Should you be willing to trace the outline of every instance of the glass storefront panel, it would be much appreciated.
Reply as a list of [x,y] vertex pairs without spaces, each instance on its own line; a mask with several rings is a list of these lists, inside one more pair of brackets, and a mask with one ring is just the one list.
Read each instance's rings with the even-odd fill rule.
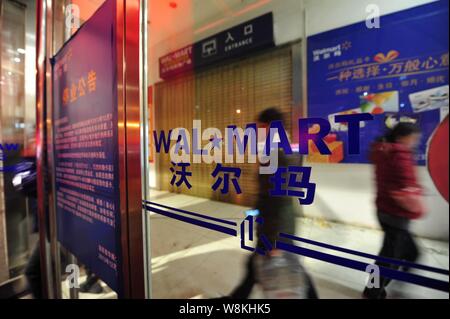
[[[140,3],[141,25],[147,27],[138,34],[137,1],[113,2],[125,5],[124,24],[116,36],[120,37],[117,80],[118,110],[118,159],[116,174],[96,178],[113,180],[120,192],[120,209],[118,226],[113,235],[122,240],[113,244],[125,262],[119,266],[117,283],[130,291],[116,293],[59,243],[54,211],[50,212],[49,237],[47,260],[53,281],[48,283],[57,298],[109,298],[142,296],[141,259],[145,255],[145,281],[148,298],[286,298],[360,298],[366,284],[377,277],[374,260],[393,264],[390,274],[395,280],[388,293],[395,298],[448,298],[448,205],[439,175],[443,158],[435,148],[449,145],[440,135],[448,126],[448,40],[435,31],[443,29],[443,3],[422,0],[407,4],[381,0],[372,5],[381,9],[383,29],[367,17],[370,6],[361,1],[343,0],[338,3],[318,0],[150,0]],[[34,56],[22,56],[30,44],[27,26],[30,6],[18,5],[18,1],[2,1],[1,42],[0,138],[2,143],[18,143],[25,150],[34,147],[35,96],[28,77],[34,75]],[[387,217],[376,210],[375,166],[370,164],[369,151],[376,138],[394,139],[384,131],[401,121],[421,126],[422,139],[418,145],[414,172],[424,191],[427,214],[415,221]],[[0,282],[19,273],[36,239],[28,234],[31,225],[29,201],[0,198],[0,236],[7,238],[7,248],[0,246]],[[46,59],[55,55],[105,1],[99,0],[69,0],[45,2],[47,21]],[[50,169],[48,206],[56,204],[54,188],[54,106],[48,97],[54,89],[43,88],[37,102],[47,103],[44,121],[48,138],[45,152]],[[362,112],[374,117],[358,127],[360,150],[351,155],[350,133],[359,125],[335,121],[339,116],[359,117]],[[69,288],[70,263],[80,268],[82,289]],[[139,182],[142,178],[144,243],[141,238]],[[39,79],[51,87],[54,83],[48,68]],[[87,251],[92,254],[94,246],[115,260],[117,255],[95,243]],[[112,234],[99,231],[92,237],[88,230],[80,236],[103,239]],[[0,191],[11,184],[6,173],[1,175]],[[424,43],[419,49],[408,40],[417,38]],[[329,127],[329,133],[321,139],[313,137]],[[83,210],[93,215],[100,205]],[[386,260],[376,257],[382,247]],[[21,155],[10,153],[8,161]],[[2,158],[0,167],[10,165]],[[139,153],[144,154],[138,168]],[[142,148],[138,149],[140,131]]]
[[[239,226],[260,199],[258,170],[260,164],[248,162],[248,154],[243,164],[219,162],[208,159],[195,162],[191,155],[176,164],[159,142],[177,128],[185,128],[188,147],[204,147],[209,142],[216,143],[215,159],[224,158],[226,128],[232,125],[245,129],[247,124],[255,123],[262,111],[272,107],[281,112],[288,135],[293,138],[291,114],[299,114],[300,103],[294,104],[293,84],[296,76],[293,61],[296,48],[300,47],[301,29],[301,4],[297,1],[213,1],[209,2],[195,1],[173,2],[148,1],[149,18],[148,33],[148,118],[149,160],[148,164],[149,196],[146,200],[147,227],[146,231],[150,244],[148,259],[152,298],[211,298],[229,295],[245,274],[247,260],[250,254],[240,246]],[[198,135],[200,143],[196,146],[192,144]],[[291,30],[291,35],[285,35],[287,29]]]
[[[329,157],[302,156],[299,152],[299,121],[316,112],[309,104],[307,84],[318,69],[308,67],[311,59],[306,42],[308,37],[358,22],[359,31],[364,33],[365,5],[357,4],[359,14],[348,14],[356,3],[349,1],[344,4],[316,1],[157,1],[148,0],[148,102],[145,121],[148,161],[144,167],[147,183],[147,196],[144,200],[146,220],[147,260],[148,284],[151,298],[212,298],[231,295],[238,298],[266,296],[261,286],[251,292],[245,282],[253,268],[249,264],[259,262],[259,255],[275,254],[282,250],[289,251],[289,271],[301,270],[307,287],[315,286],[322,297],[359,298],[369,276],[362,265],[370,265],[379,251],[383,239],[374,205],[375,197],[373,166],[366,163],[332,161],[338,152]],[[430,210],[442,224],[426,219],[412,228],[420,250],[424,251],[433,246],[442,248],[443,255],[424,254],[416,261],[414,274],[440,280],[448,280],[448,263],[441,258],[448,252],[448,220],[442,217],[449,207],[435,190],[424,166],[417,167],[418,178],[429,190],[427,202],[434,201]],[[276,151],[279,171],[262,174],[269,159],[258,156],[253,160],[247,152],[240,163],[236,155],[240,142],[231,137],[229,128],[242,128],[241,134],[254,123],[257,133],[254,147],[258,155],[263,153],[266,135],[258,130],[280,120],[287,136],[274,136],[274,142],[286,141],[293,152],[292,156]],[[379,89],[354,92],[356,100],[378,93]],[[315,183],[315,195],[312,203],[304,198],[313,187],[310,183]],[[420,293],[432,292],[439,298],[446,294],[426,287]],[[283,191],[288,183],[297,187],[300,193]],[[335,147],[335,134],[326,139],[328,146]],[[387,10],[384,14],[409,9],[401,6]],[[346,60],[337,53],[333,53],[339,64]],[[362,149],[367,150],[372,141],[364,140]],[[310,289],[302,292],[304,297],[314,295]],[[310,126],[308,133],[317,133],[317,127]],[[434,228],[440,235],[427,232],[428,227]],[[335,17],[337,10],[349,19]],[[274,249],[276,240],[284,249]],[[301,179],[310,173],[309,183]],[[335,86],[341,96],[344,88]],[[309,145],[310,154],[318,150]],[[322,118],[328,122],[331,112]],[[380,128],[376,133],[380,136],[385,132]],[[383,1],[379,1],[378,6],[385,8]],[[225,156],[233,148],[233,156]],[[287,286],[298,283],[295,278]],[[395,285],[398,292],[406,290]],[[351,107],[338,106],[344,111]],[[331,58],[325,50],[321,54]]]
[[35,108],[34,94],[35,68],[34,53],[29,54],[29,49],[35,46],[35,30],[34,3],[30,1],[2,1],[0,11],[0,49],[0,139],[0,273],[0,285],[7,280],[16,281],[24,274],[27,262],[36,244],[36,202],[35,195],[30,196],[15,183],[16,172],[10,169],[22,161],[32,161],[35,154]]

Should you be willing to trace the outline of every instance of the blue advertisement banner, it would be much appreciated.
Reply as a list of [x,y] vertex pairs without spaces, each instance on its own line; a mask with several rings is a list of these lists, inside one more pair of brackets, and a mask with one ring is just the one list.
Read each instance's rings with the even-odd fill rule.
[[108,284],[114,290],[120,293],[121,271],[119,194],[118,149],[117,81],[116,44],[116,14],[115,1],[106,1],[104,5],[85,23],[52,60],[53,70],[54,113],[53,118],[55,157],[55,188],[57,219],[57,235],[61,244],[77,257],[79,261]]
[[[435,129],[448,113],[448,26],[448,0],[436,2],[380,17],[380,28],[368,28],[365,22],[358,23],[312,36],[308,38],[308,117],[318,117],[330,119],[333,133],[327,139],[327,143],[333,154],[326,156],[320,155],[314,145],[310,145],[309,161],[324,163],[369,163],[368,154],[371,143],[399,121],[416,122],[422,128],[423,138],[417,154],[418,163],[423,166],[426,162],[427,143]],[[333,123],[331,119],[337,115],[371,113],[376,119],[361,126],[361,151],[359,155],[348,155],[346,142],[347,126],[343,123]]]

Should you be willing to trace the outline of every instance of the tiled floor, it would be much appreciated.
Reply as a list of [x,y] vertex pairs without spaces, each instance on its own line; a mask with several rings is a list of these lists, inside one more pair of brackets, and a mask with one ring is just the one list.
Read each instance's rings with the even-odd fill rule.
[[[244,274],[244,267],[250,252],[241,249],[239,239],[162,216],[150,213],[152,284],[152,298],[212,298],[227,295],[237,285]],[[298,218],[296,235],[313,240],[376,255],[382,242],[382,234],[379,230],[368,229],[306,218]],[[320,298],[360,298],[367,279],[366,273],[309,258],[300,258],[313,278]],[[247,208],[195,197],[152,191],[152,201],[165,205],[240,223]],[[418,263],[445,269],[449,269],[449,243],[420,238],[416,238],[422,254]],[[393,282],[389,287],[388,294],[390,298],[449,298],[449,294],[416,285],[398,282]],[[372,260],[304,244],[302,246],[370,263]],[[429,272],[417,271],[417,273],[430,277],[448,281],[448,276],[438,275]],[[252,293],[252,298],[260,298],[264,296],[257,286]]]

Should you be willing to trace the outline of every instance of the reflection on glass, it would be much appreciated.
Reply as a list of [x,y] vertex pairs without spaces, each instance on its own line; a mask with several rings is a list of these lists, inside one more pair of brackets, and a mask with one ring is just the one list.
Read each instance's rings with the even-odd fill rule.
[[[255,243],[247,242],[250,233],[255,227],[257,238],[274,230],[285,232],[292,236],[282,241],[314,250],[371,264],[373,259],[343,252],[339,247],[376,255],[379,251],[382,234],[372,212],[373,204],[372,165],[311,164],[298,154],[297,118],[306,117],[306,95],[301,79],[307,79],[306,61],[305,36],[343,26],[347,23],[329,15],[328,24],[319,16],[325,12],[334,12],[339,5],[322,1],[200,1],[163,1],[149,0],[148,37],[148,141],[149,160],[145,167],[149,182],[146,203],[147,228],[145,233],[151,245],[147,252],[151,294],[152,298],[210,298],[234,295],[241,298],[269,296],[263,284],[254,289],[242,286],[256,263],[250,259]],[[294,150],[295,167],[312,166],[311,182],[317,185],[313,206],[300,205],[295,195],[281,205],[275,195],[266,197],[265,205],[261,205],[261,190],[260,161],[249,162],[249,154],[244,155],[244,163],[237,163],[234,155],[229,163],[225,163],[227,127],[231,125],[244,129],[250,124],[258,122],[258,115],[269,108],[275,108],[282,114],[287,139]],[[295,254],[293,261],[288,259],[289,269],[305,269],[303,279],[290,277],[289,270],[279,269],[273,273],[293,280],[286,280],[286,285],[303,282],[307,285],[316,284],[319,297],[360,298],[367,280],[367,273]],[[277,176],[287,184],[298,184],[309,171],[286,168],[285,176]],[[448,270],[448,262],[440,263],[427,254],[417,262]],[[209,147],[212,161],[194,160],[201,147]],[[426,245],[443,248],[448,256],[448,241],[426,241]],[[272,39],[274,44],[246,50],[250,43]],[[273,18],[272,25],[251,22],[270,13]],[[273,222],[260,227],[257,217],[265,217]],[[448,276],[430,273],[423,275],[448,281]],[[266,179],[276,183],[277,174],[270,174]],[[288,181],[290,173],[297,173],[300,177]],[[303,298],[312,298],[312,290],[303,294]],[[266,30],[262,40],[257,37],[261,29]],[[177,162],[170,155],[171,150],[179,156]],[[408,289],[399,289],[401,294],[408,295]],[[433,291],[437,298],[444,296],[438,291]],[[220,158],[225,162],[220,165],[214,159]],[[174,149],[178,139],[182,148]],[[277,253],[276,249],[273,258],[284,258]],[[192,152],[183,158],[188,148]],[[301,189],[310,185],[303,182]],[[246,241],[241,245],[241,234]],[[235,294],[238,290],[250,292]],[[365,21],[362,14],[358,21]],[[249,225],[252,216],[254,223]]]
[[[31,141],[31,137],[25,135],[26,130],[33,129],[33,116],[26,113],[26,94],[33,93],[25,91],[26,64],[26,22],[27,10],[26,6],[12,1],[2,1],[1,27],[0,86],[0,142],[2,146],[9,144],[17,146],[10,150],[2,147],[0,151],[1,157],[0,166],[6,169],[18,163],[24,155],[24,148]],[[31,232],[34,214],[32,206],[28,207],[29,203],[26,197],[21,194],[13,187],[12,180],[15,173],[1,170],[0,175],[0,235],[2,239],[0,245],[0,283],[5,280],[22,274],[35,240],[30,234]],[[4,243],[3,238],[8,239]]]

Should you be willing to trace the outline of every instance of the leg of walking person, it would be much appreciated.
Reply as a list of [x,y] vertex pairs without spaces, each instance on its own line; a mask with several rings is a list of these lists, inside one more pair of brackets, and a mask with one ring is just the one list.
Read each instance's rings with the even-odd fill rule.
[[319,299],[317,292],[317,291],[311,278],[308,276],[308,294],[307,298],[310,299]]
[[[403,234],[402,255],[402,259],[409,262],[415,262],[419,259],[420,253],[420,252],[414,239],[410,232],[406,229]],[[403,271],[408,272],[410,268],[408,267],[403,267]]]
[[246,270],[246,274],[244,278],[238,287],[234,289],[230,296],[233,299],[248,299],[256,282],[255,275],[254,264],[253,262],[256,254],[252,254],[248,260],[247,263]]
[[[382,223],[381,225],[384,232],[384,236],[383,245],[378,255],[378,256],[383,257],[397,259],[399,254],[398,247],[401,242],[399,235],[399,230],[387,225]],[[371,299],[382,299],[386,298],[386,294],[385,287],[390,283],[391,279],[381,276],[379,280],[380,284],[378,288],[376,287],[370,288],[366,287],[363,294],[366,298]],[[374,265],[381,267],[394,269],[399,268],[395,265],[394,265],[380,261],[376,261]]]
[[411,262],[415,262],[419,259],[420,253],[416,243],[413,237],[409,231],[405,231],[405,246],[406,252],[405,250],[404,260]]
[[40,256],[39,241],[35,247],[31,255],[25,270],[25,275],[27,279],[30,290],[31,290],[32,294],[35,299],[42,299],[42,280],[41,275]]

